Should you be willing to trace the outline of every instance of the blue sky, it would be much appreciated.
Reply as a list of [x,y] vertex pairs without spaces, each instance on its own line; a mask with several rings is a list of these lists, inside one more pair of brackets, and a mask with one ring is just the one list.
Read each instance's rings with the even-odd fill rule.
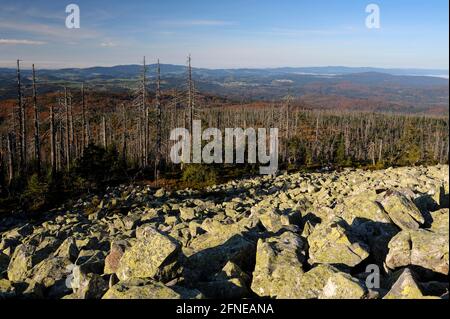
[[[17,58],[24,60],[24,66],[33,63],[42,68],[78,67],[140,63],[144,54],[149,62],[160,58],[163,63],[185,64],[187,54],[191,53],[194,66],[214,68],[341,65],[354,66],[434,68],[449,69],[448,0],[387,0],[377,1],[365,0],[200,0],[130,0],[126,1],[104,0],[0,0],[0,66],[12,66]],[[70,30],[65,27],[65,6],[71,3],[79,4],[81,12],[81,28]],[[381,11],[381,29],[368,29],[365,25],[366,16],[365,7],[372,2],[378,4]]]

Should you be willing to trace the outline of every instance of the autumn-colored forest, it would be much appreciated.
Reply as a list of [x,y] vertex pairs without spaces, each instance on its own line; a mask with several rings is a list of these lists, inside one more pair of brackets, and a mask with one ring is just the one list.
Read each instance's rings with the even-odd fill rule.
[[[163,77],[158,68],[155,82],[147,80],[144,64],[141,78],[127,93],[99,92],[82,83],[69,82],[56,93],[38,94],[46,84],[39,81],[39,70],[33,70],[32,86],[25,86],[17,69],[17,99],[2,101],[0,105],[0,195],[4,208],[12,203],[30,210],[37,210],[52,204],[69,193],[101,190],[111,183],[144,180],[160,186],[170,180],[179,180],[190,186],[189,181],[198,182],[200,186],[219,181],[236,167],[203,166],[199,167],[173,165],[169,158],[170,147],[169,132],[176,127],[190,127],[192,120],[201,119],[204,127],[215,127],[221,129],[239,127],[243,128],[252,127],[279,128],[280,144],[280,168],[284,170],[351,167],[380,168],[391,166],[448,163],[449,141],[449,120],[445,117],[312,109],[305,101],[287,96],[278,102],[236,102],[196,91],[189,63],[185,87],[162,91],[160,84]],[[250,174],[254,171],[251,165],[242,165],[237,169]]]

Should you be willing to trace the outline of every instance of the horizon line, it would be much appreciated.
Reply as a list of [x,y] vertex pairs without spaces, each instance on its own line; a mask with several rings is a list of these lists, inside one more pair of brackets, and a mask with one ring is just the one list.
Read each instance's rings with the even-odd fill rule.
[[[363,68],[393,70],[405,70],[436,71],[445,72],[449,73],[450,69],[448,68],[436,68],[414,67],[396,67],[374,66],[357,66],[335,65],[321,65],[299,66],[293,66],[283,65],[285,66],[253,67],[191,67],[194,69],[219,70],[272,70],[290,68],[294,69],[297,68],[339,68],[358,69]],[[68,66],[64,67],[44,67],[40,70],[53,70],[76,69],[105,68],[111,68],[125,66],[140,66],[143,64],[133,63],[128,64],[116,64],[104,65],[98,64],[96,65],[72,67]],[[10,69],[14,70],[17,68],[13,66],[3,66],[0,64],[0,69]],[[160,63],[160,65],[185,66],[184,64],[166,63]],[[21,70],[32,70],[31,66],[21,65]],[[152,66],[157,64],[156,62],[154,63],[147,64],[147,66]],[[37,67],[39,62],[35,63],[29,62]],[[22,62],[26,62],[24,60],[18,59]],[[11,63],[15,64],[17,60]]]

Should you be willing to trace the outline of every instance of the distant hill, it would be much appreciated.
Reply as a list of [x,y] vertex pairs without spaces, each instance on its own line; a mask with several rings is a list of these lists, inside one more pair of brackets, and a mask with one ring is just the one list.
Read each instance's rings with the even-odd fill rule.
[[[358,68],[335,66],[327,67],[295,67],[255,69],[215,69],[193,68],[193,75],[196,89],[201,92],[237,100],[257,100],[268,101],[281,98],[288,94],[301,98],[318,107],[327,108],[331,105],[339,107],[339,101],[345,101],[345,105],[359,106],[375,104],[388,111],[392,110],[409,113],[426,112],[431,109],[434,113],[448,114],[449,102],[449,83],[447,70],[416,69],[389,69],[362,67]],[[78,88],[82,81],[91,89],[99,91],[110,91],[119,92],[128,90],[137,86],[137,82],[142,71],[142,65],[120,65],[111,67],[69,68],[56,70],[38,69],[39,92],[43,93],[55,91],[65,85]],[[161,64],[161,71],[164,90],[174,88],[185,89],[187,71],[185,66],[166,64]],[[14,98],[16,94],[16,70],[9,68],[0,68],[0,99]],[[156,74],[156,64],[148,65],[149,90],[154,91],[154,82]],[[31,71],[24,68],[22,72],[24,86],[30,90]]]

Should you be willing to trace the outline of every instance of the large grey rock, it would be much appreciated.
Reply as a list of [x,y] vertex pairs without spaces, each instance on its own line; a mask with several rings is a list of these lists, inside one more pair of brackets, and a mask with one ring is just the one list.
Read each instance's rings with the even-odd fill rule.
[[303,274],[300,279],[299,290],[297,297],[300,299],[317,299],[321,294],[330,277],[334,274],[339,272],[338,269],[330,265],[325,264],[321,264]]
[[48,297],[53,298],[60,298],[65,295],[71,292],[70,288],[67,284],[67,280],[72,270],[71,266],[72,264],[69,259],[60,257],[52,257],[47,259],[46,259],[33,268],[31,277],[33,282],[41,285],[45,288],[49,289]]
[[331,275],[318,298],[323,299],[361,299],[365,298],[367,294],[367,290],[360,281],[345,273],[339,272]]
[[430,213],[432,221],[431,220],[431,225],[430,230],[437,233],[449,233],[449,210],[450,209],[446,208],[445,209],[441,209]]
[[36,265],[47,257],[47,253],[42,251],[38,250],[36,246],[28,244],[22,244],[17,246],[11,258],[10,262],[8,266],[7,272],[9,280],[16,282],[20,282],[24,281],[30,274],[31,269]]
[[407,229],[417,230],[421,224],[425,222],[423,215],[411,199],[406,196],[402,193],[395,190],[388,190],[384,195],[381,201],[382,206],[389,216],[394,223],[403,230],[409,230]]
[[425,297],[422,292],[412,273],[409,269],[404,269],[398,278],[389,291],[384,297],[384,299],[429,299],[433,297]]
[[5,299],[12,298],[16,296],[16,292],[15,288],[11,282],[5,279],[0,279],[0,300]]
[[310,236],[307,238],[309,246],[309,263],[312,264],[318,263],[319,264],[337,264],[346,265],[352,267],[357,265],[367,258],[369,255],[369,249],[366,244],[358,240],[349,227],[342,219],[335,219],[333,222],[320,224],[316,226]]
[[389,253],[386,258],[386,264],[388,268],[393,269],[405,266],[412,265],[420,266],[433,271],[447,275],[449,270],[449,240],[448,233],[436,233],[421,229],[417,230],[403,231],[396,235],[389,243]]
[[149,279],[130,279],[125,281],[121,281],[112,287],[104,294],[103,299],[181,299],[182,297],[179,293],[159,282],[154,281]]
[[254,265],[256,250],[256,244],[254,240],[248,237],[248,232],[241,232],[241,227],[234,225],[220,227],[221,232],[207,233],[200,235],[193,239],[189,246],[182,249],[186,257],[185,264],[185,275],[187,279],[194,282],[199,281],[208,281],[209,278],[221,270],[227,262],[231,261],[238,265],[241,269],[246,270],[251,269]]
[[108,255],[106,256],[105,260],[105,264],[104,273],[107,274],[112,274],[116,273],[119,267],[120,261],[126,249],[130,247],[130,243],[127,241],[122,241],[124,240],[120,241],[113,241],[111,244],[110,250]]
[[179,208],[180,214],[180,218],[184,221],[188,222],[192,220],[196,217],[194,208],[185,207],[181,207]]
[[137,240],[131,248],[127,249],[121,258],[116,273],[119,279],[123,281],[132,278],[152,278],[165,281],[172,279],[178,266],[178,258],[180,251],[180,245],[172,238],[149,226],[145,230],[141,239]]
[[356,195],[349,196],[344,199],[342,204],[338,205],[335,209],[339,214],[348,224],[353,226],[354,222],[359,223],[369,221],[380,223],[391,223],[391,220],[388,215],[380,204],[376,202],[377,196],[376,191],[365,191]]
[[61,245],[59,247],[55,253],[56,258],[57,257],[62,257],[67,258],[73,262],[75,262],[78,256],[79,250],[78,252],[78,247],[76,246],[76,242],[74,238],[72,237],[68,237],[70,238],[65,239]]
[[265,239],[259,239],[257,247],[256,262],[251,289],[258,295],[264,297],[274,297],[284,299],[293,299],[298,297],[302,288],[301,285],[301,278],[303,274],[303,266],[302,264],[305,260],[305,243],[299,236],[293,233],[287,231],[278,237],[274,237]]
[[76,298],[81,299],[100,299],[108,289],[108,284],[106,280],[101,276],[97,274],[91,273],[85,274],[79,267],[75,267],[72,272],[73,278],[71,283],[71,287]]

